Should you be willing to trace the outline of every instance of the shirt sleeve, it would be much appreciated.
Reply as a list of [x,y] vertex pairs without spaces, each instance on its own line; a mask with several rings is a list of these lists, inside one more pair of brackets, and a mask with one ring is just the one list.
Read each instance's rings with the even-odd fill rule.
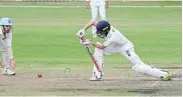
[[104,47],[108,47],[113,41],[113,37],[111,37],[108,39],[103,43]]

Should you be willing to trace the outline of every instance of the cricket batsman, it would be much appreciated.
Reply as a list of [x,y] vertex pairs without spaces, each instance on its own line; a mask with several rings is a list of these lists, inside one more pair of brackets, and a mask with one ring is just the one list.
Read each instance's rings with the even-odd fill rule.
[[94,65],[92,78],[89,80],[94,81],[96,81],[103,80],[104,72],[104,55],[117,54],[121,54],[123,55],[131,62],[132,66],[132,70],[134,70],[139,73],[155,77],[165,81],[171,80],[171,77],[168,71],[164,71],[150,66],[142,61],[139,57],[135,52],[134,50],[134,46],[131,41],[126,38],[122,33],[109,24],[109,22],[105,21],[98,21],[100,22],[95,21],[91,21],[87,23],[82,30],[78,31],[76,35],[77,35],[78,38],[82,39],[83,36],[84,38],[84,34],[87,29],[92,26],[96,26],[97,31],[96,32],[97,36],[103,38],[104,40],[104,42],[102,43],[98,42],[94,43],[87,39],[79,41],[85,46],[87,46],[91,44],[91,45],[95,47],[94,56],[96,59],[99,66],[98,67],[102,70],[100,71],[97,70],[95,65]]
[[14,75],[17,74],[13,71],[11,70],[14,69],[15,69],[16,64],[13,57],[12,42],[12,33],[11,29],[13,24],[12,23],[11,19],[7,17],[5,17],[1,19],[0,22],[0,50],[2,53],[2,61],[3,61],[1,65],[2,65],[3,69],[4,69],[2,74],[5,75]]
[[[92,20],[92,21],[96,21],[98,16],[98,11],[101,19],[102,20],[106,20],[106,8],[108,8],[109,4],[108,5],[108,0],[86,0],[86,8],[91,8]],[[95,32],[96,32],[96,30],[95,26],[92,26],[92,30],[93,38],[96,38],[97,36]]]

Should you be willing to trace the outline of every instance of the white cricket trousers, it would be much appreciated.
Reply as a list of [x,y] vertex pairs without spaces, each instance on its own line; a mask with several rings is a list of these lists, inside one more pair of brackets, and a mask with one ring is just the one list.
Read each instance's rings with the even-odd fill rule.
[[[148,75],[159,78],[166,75],[168,73],[166,72],[165,72],[159,69],[155,68],[152,67],[144,63],[139,57],[136,53],[135,53],[133,44],[129,41],[127,42],[121,47],[120,48],[116,47],[109,46],[104,49],[95,48],[95,50],[94,55],[97,61],[99,66],[102,71],[102,75],[104,75],[104,55],[116,54],[120,54],[124,55],[127,59],[128,60],[130,61],[133,66],[132,65],[132,70],[134,70],[139,73],[143,74]],[[97,70],[94,64],[93,73],[94,74],[100,74]]]
[[[99,12],[101,20],[106,20],[106,12],[105,5],[101,4],[103,5],[91,5],[91,11],[92,17],[92,21],[96,21],[98,16],[98,12]],[[92,26],[92,31],[93,37],[94,37],[98,36],[96,34],[96,27],[94,26]]]
[[5,68],[10,68],[10,58],[8,54],[8,52],[2,52],[2,58],[4,65],[5,63]]

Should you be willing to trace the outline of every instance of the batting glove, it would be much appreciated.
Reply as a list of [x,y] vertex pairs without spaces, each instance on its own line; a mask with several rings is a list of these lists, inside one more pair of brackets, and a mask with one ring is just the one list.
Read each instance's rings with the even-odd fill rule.
[[84,35],[84,30],[82,29],[83,30],[79,30],[76,35],[77,37],[81,39]]

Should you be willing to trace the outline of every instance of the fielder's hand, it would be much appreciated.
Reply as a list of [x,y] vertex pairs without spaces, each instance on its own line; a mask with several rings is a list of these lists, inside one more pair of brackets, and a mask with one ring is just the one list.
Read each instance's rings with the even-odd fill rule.
[[13,58],[12,60],[11,58],[10,63],[11,65],[14,70],[15,70],[16,66],[16,63]]
[[90,7],[90,1],[86,1],[86,8],[89,9]]
[[0,65],[1,63],[2,68],[5,68],[5,64],[0,60]]
[[84,30],[82,29],[83,30],[79,30],[76,35],[80,40],[84,35]]

